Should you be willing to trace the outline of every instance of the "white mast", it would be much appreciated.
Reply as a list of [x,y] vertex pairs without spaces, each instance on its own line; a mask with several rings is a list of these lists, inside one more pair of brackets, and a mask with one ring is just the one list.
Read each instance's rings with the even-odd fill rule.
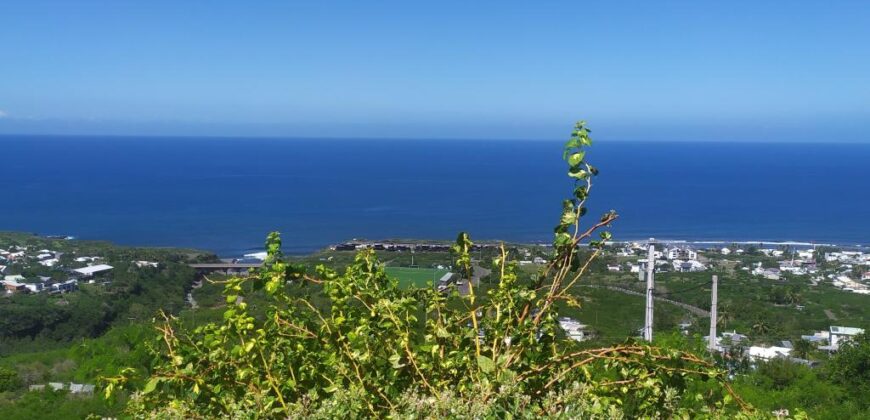
[[709,343],[708,347],[711,352],[716,351],[717,347],[716,343],[717,331],[717,321],[718,299],[718,276],[713,274],[712,279],[711,302],[710,322]]
[[649,342],[652,342],[653,338],[653,300],[654,282],[655,260],[655,249],[652,238],[649,245],[647,264],[647,277],[646,304],[645,323],[643,331],[644,339]]

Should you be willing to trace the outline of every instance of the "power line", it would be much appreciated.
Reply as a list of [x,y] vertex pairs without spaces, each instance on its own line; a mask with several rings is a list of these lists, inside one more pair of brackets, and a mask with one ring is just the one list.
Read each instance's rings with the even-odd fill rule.
[[660,294],[656,293],[655,295],[661,297],[670,296],[698,289],[704,287],[712,285],[712,281],[709,282],[705,283],[704,283],[680,290],[675,291],[671,291],[664,293]]

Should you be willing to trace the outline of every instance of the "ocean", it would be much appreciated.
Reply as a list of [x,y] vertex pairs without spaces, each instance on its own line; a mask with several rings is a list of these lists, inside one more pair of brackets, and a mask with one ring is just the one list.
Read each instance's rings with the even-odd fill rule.
[[[573,188],[561,159],[561,142],[543,141],[209,138],[46,136],[0,136],[0,230],[105,240],[128,245],[189,247],[213,251],[227,257],[259,250],[268,231],[282,231],[286,253],[305,253],[352,238],[406,238],[453,239],[458,231],[468,230],[474,238],[549,243],[562,204]],[[621,215],[612,229],[616,241],[649,238],[697,241],[795,241],[852,245],[870,243],[870,144],[600,142],[588,150],[587,160],[600,169],[589,203],[591,220],[613,208]]]

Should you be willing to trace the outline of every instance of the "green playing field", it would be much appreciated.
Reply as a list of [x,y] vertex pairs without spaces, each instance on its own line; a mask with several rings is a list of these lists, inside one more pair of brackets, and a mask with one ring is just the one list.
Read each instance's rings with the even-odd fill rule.
[[385,270],[388,276],[398,278],[400,286],[405,287],[430,287],[433,282],[439,279],[449,271],[445,269],[419,268],[400,267],[386,267]]

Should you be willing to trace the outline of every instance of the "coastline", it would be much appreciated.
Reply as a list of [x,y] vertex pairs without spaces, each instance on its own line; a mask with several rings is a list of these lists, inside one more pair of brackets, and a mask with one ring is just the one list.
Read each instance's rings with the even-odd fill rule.
[[[855,244],[790,240],[701,240],[685,239],[653,238],[656,243],[668,245],[686,245],[696,248],[711,248],[731,245],[746,246],[756,246],[762,248],[774,248],[786,246],[797,249],[808,249],[816,247],[829,247],[850,250],[870,249],[870,244]],[[449,244],[454,241],[448,239],[403,238],[399,239],[355,239],[314,247],[295,247],[291,244],[284,243],[285,254],[293,256],[303,256],[310,255],[340,244],[356,242],[393,244],[402,243],[429,244]],[[523,241],[495,239],[477,239],[473,241],[478,244],[497,244],[502,242],[506,244],[549,247],[551,243],[543,241]],[[242,258],[261,253],[263,248],[251,247],[237,249],[231,252],[218,252],[210,250],[222,258]],[[641,239],[621,239],[607,242],[613,244],[647,243],[651,238]],[[223,248],[227,250],[232,248]]]
[[[765,248],[773,248],[786,246],[798,249],[807,249],[815,247],[831,247],[849,250],[860,250],[870,248],[870,243],[839,243],[831,241],[818,242],[803,240],[781,240],[745,239],[737,240],[717,239],[713,240],[685,238],[661,237],[641,237],[643,238],[617,239],[608,242],[613,244],[645,243],[652,239],[657,243],[669,245],[685,245],[700,249],[732,245],[745,246],[755,246]],[[111,238],[84,238],[79,236],[66,234],[45,234],[32,232],[0,230],[0,234],[19,234],[36,236],[47,239],[93,241],[108,242],[123,246],[147,248],[177,248],[194,249],[213,253],[221,258],[228,259],[234,258],[243,259],[263,252],[262,246],[251,244],[244,246],[226,244],[217,247],[193,244],[175,244],[168,241],[157,243],[145,243],[134,241],[121,241]],[[285,240],[284,253],[290,256],[307,256],[342,243],[363,242],[430,244],[451,244],[453,239],[407,238],[371,239],[359,238],[351,238],[346,240],[329,243],[297,245]],[[497,244],[502,242],[515,245],[538,246],[550,247],[550,242],[542,240],[520,240],[475,238],[475,244]]]

